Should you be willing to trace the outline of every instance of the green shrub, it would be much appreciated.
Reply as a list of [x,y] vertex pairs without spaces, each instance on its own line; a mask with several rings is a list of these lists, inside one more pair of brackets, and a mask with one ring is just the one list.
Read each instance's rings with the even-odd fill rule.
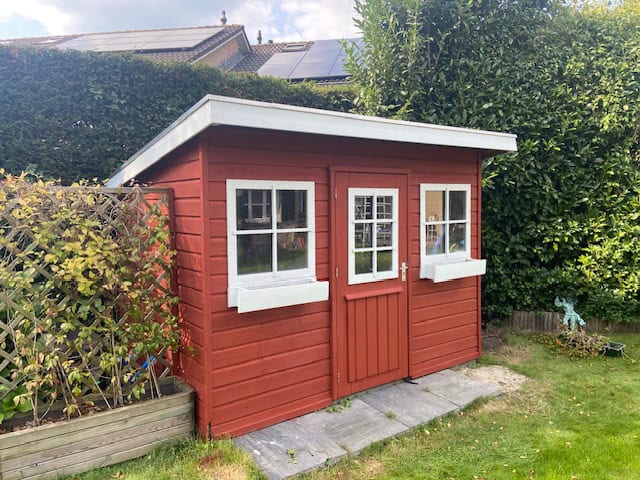
[[[603,290],[624,299],[630,307],[639,300],[640,247],[639,212],[640,172],[639,168],[640,80],[640,10],[618,7],[578,11],[552,2],[529,1],[403,0],[356,1],[366,47],[361,51],[353,50],[348,64],[359,92],[355,103],[361,112],[412,120],[517,133],[519,152],[487,159],[484,163],[482,238],[483,255],[487,258],[487,273],[483,280],[483,306],[497,317],[512,309],[542,311],[551,310],[555,296],[573,296],[583,304]],[[600,310],[607,320],[607,309]]]
[[80,179],[106,178],[129,157],[205,95],[215,94],[325,109],[347,111],[351,106],[349,88],[324,89],[305,84],[293,85],[275,78],[261,78],[254,74],[222,72],[209,66],[180,63],[162,64],[126,55],[0,46],[0,166],[17,175],[31,165],[37,173],[49,178],[61,178],[64,185]]
[[85,394],[95,394],[104,402],[103,409],[120,406],[146,392],[153,396],[160,395],[155,360],[177,346],[179,333],[174,309],[177,299],[171,292],[169,283],[171,264],[174,253],[170,248],[166,200],[146,201],[139,187],[121,194],[103,192],[100,187],[84,183],[61,189],[55,182],[29,178],[25,173],[18,177],[6,175],[0,168],[0,311],[7,313],[0,321],[2,330],[11,333],[10,341],[3,344],[1,348],[13,356],[12,380],[20,381],[17,389],[0,392],[3,408],[11,403],[18,409],[33,408],[34,424],[38,423],[53,403],[63,401],[66,416],[80,415]]

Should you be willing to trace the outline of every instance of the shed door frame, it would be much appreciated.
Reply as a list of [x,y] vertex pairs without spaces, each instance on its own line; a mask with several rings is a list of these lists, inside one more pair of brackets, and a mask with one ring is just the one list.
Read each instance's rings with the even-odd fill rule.
[[[338,250],[337,246],[338,236],[336,225],[338,190],[337,192],[336,173],[359,173],[370,174],[374,177],[379,174],[405,175],[405,181],[403,186],[406,193],[406,208],[398,213],[404,217],[403,222],[408,229],[409,223],[409,204],[411,197],[409,188],[410,182],[410,169],[369,168],[342,166],[329,166],[329,174],[330,224],[330,294],[331,316],[331,356],[332,374],[331,393],[334,400],[340,398],[338,383],[338,357],[339,353],[338,322],[338,297],[337,293],[338,287],[337,276],[347,277],[348,271],[338,272]],[[409,357],[411,350],[411,323],[409,319],[411,291],[411,281],[408,277],[404,287],[406,291],[407,347],[406,361],[408,366],[408,376],[411,376],[411,363]],[[409,235],[407,230],[405,234],[406,242],[406,259],[398,259],[399,263],[408,262],[411,253],[409,249]],[[406,275],[409,277],[409,270]]]

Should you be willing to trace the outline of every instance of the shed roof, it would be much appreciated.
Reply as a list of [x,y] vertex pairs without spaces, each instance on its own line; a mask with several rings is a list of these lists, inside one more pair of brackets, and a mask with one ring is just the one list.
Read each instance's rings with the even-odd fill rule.
[[213,95],[207,95],[136,153],[112,175],[108,182],[109,187],[119,186],[129,181],[156,163],[166,155],[209,127],[222,125],[353,138],[442,146],[470,148],[484,151],[487,156],[508,152],[517,151],[516,136],[512,134],[387,119],[383,118],[247,100]]

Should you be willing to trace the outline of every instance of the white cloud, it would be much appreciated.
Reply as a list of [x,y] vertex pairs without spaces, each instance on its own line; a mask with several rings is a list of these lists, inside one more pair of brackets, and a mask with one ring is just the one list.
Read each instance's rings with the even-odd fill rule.
[[[350,37],[357,34],[352,20],[354,0],[184,0],[180,2],[172,0],[0,0],[0,20],[18,25],[17,20],[36,22],[49,34],[68,34],[169,27],[196,26],[218,24],[222,9],[226,11],[229,24],[242,24],[251,43],[255,43],[258,30],[262,31],[263,40],[287,41]],[[25,31],[22,36],[31,36],[31,32]]]
[[15,17],[21,17],[26,19],[35,21],[41,25],[49,34],[54,35],[68,33],[68,28],[72,20],[72,16],[63,9],[51,5],[47,2],[43,0],[23,0],[16,2],[6,2],[0,3],[0,20],[6,20]]
[[288,14],[290,21],[287,26],[289,30],[299,35],[300,39],[313,40],[336,38],[346,38],[360,35],[355,28],[353,18],[355,14],[353,0],[336,0],[314,1],[284,0],[281,9]]

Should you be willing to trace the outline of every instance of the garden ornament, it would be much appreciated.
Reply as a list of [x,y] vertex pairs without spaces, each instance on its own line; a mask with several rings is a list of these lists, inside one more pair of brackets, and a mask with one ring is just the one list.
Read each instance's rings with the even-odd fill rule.
[[574,309],[575,303],[572,301],[563,298],[555,297],[554,304],[558,307],[562,307],[565,311],[565,315],[563,319],[563,325],[569,326],[571,330],[575,330],[577,325],[581,326],[585,326],[585,321],[581,317]]

